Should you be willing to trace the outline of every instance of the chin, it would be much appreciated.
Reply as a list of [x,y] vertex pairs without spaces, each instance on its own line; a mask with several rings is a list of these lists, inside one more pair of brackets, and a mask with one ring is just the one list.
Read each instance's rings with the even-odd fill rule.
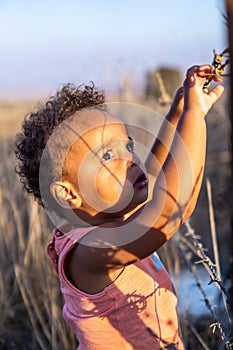
[[147,202],[148,196],[148,188],[146,188],[148,187],[144,188],[134,194],[133,202],[138,205],[144,203],[146,200]]

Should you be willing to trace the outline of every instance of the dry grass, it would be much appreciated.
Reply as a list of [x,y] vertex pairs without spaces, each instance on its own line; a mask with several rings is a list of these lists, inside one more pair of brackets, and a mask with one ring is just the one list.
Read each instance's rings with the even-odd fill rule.
[[[0,226],[0,300],[0,349],[25,349],[25,341],[27,344],[26,349],[62,349],[75,349],[76,343],[74,336],[67,328],[62,318],[61,313],[63,303],[58,284],[58,279],[46,255],[45,247],[50,238],[51,230],[45,215],[34,200],[25,196],[14,171],[14,160],[12,152],[11,143],[6,141],[1,143],[0,202],[1,207]],[[25,336],[18,342],[16,328],[18,332],[18,337],[22,335],[21,330]]]
[[35,107],[35,102],[33,101],[21,101],[17,102],[5,101],[0,101],[0,139],[12,137],[12,135],[15,135],[20,129],[20,125],[25,115]]

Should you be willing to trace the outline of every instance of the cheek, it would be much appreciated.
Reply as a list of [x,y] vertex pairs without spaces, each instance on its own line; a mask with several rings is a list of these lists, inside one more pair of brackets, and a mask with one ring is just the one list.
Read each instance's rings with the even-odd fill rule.
[[104,165],[100,165],[93,164],[93,166],[83,166],[79,174],[79,186],[81,194],[86,203],[93,208],[97,209],[98,211],[102,211],[111,206],[119,205],[121,209],[127,206],[128,202],[130,202],[132,198],[134,192],[132,184],[126,179],[127,171],[127,167],[118,160],[113,160]]
[[87,202],[97,202],[102,200],[106,202],[113,202],[117,200],[119,196],[122,191],[122,182],[124,183],[126,172],[119,170],[121,166],[114,166],[115,161],[113,164],[103,166],[99,164],[93,164],[93,166],[88,165],[84,164],[79,172],[78,181],[80,190],[83,197]]
[[111,167],[106,165],[105,167],[101,167],[97,173],[96,178],[96,188],[98,193],[104,201],[112,202],[118,200],[120,196],[121,196],[125,193],[129,193],[132,187],[131,183],[126,179],[126,169],[121,165],[113,162]]

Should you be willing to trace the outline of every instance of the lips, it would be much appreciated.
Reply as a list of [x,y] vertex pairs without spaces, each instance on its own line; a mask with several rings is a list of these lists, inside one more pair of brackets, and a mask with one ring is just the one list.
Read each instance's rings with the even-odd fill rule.
[[133,185],[133,187],[138,189],[144,187],[148,184],[148,180],[145,174],[143,173],[141,173],[137,178]]

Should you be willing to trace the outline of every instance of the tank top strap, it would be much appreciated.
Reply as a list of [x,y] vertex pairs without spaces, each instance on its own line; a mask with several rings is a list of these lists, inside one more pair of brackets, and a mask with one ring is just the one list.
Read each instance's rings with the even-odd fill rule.
[[60,227],[54,229],[51,241],[47,245],[46,249],[49,257],[53,265],[56,272],[58,273],[58,264],[60,255],[64,255],[83,237],[89,232],[95,229],[95,226],[83,227],[74,228],[72,225],[65,221]]

